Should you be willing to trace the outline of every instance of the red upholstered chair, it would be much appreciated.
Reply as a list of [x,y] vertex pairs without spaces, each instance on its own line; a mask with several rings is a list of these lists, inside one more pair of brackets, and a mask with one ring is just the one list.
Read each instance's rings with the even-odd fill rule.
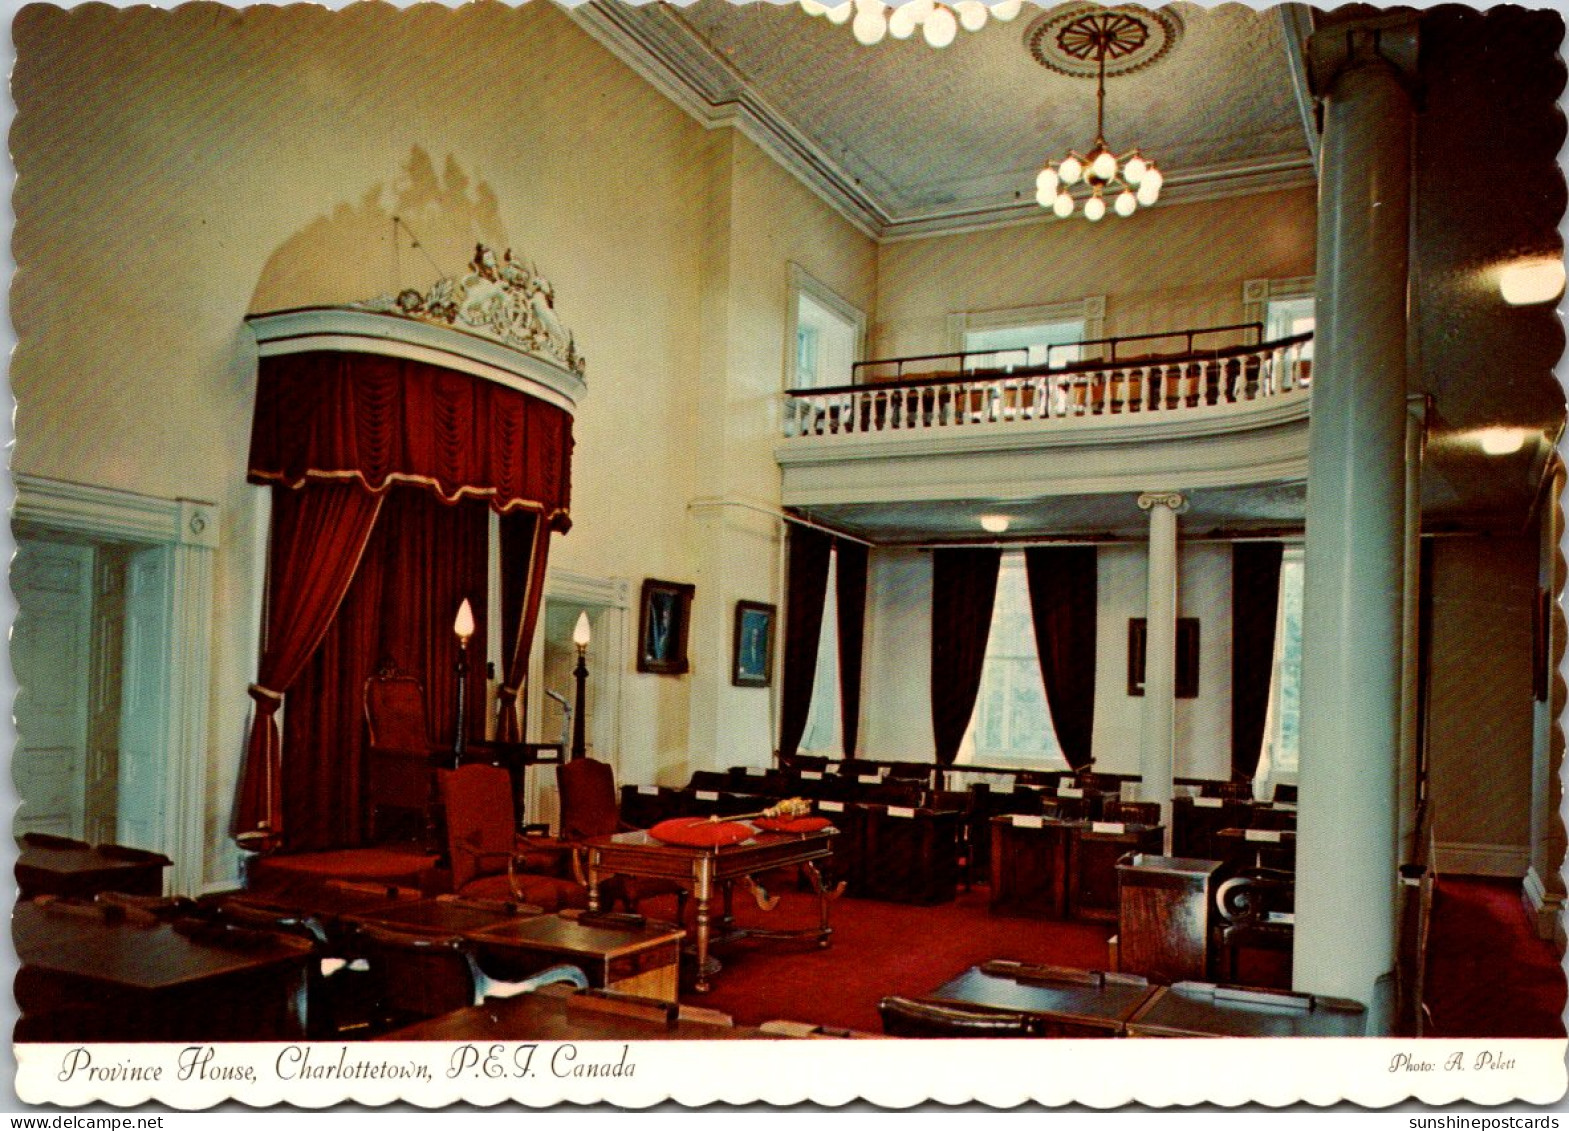
[[[620,820],[613,768],[608,764],[587,757],[563,762],[556,767],[559,801],[561,839],[579,847],[583,841],[631,830]],[[671,881],[640,878],[617,877],[601,885],[602,905],[608,908],[618,897],[633,911],[642,899],[673,893],[677,896],[677,921],[683,919],[686,891]],[[573,854],[574,873],[579,883],[586,883],[586,854],[578,847]]]
[[547,911],[586,906],[586,889],[568,876],[569,859],[567,847],[552,839],[518,836],[516,830],[510,775],[503,768],[473,763],[444,774],[441,781],[454,892],[465,897],[532,904]]

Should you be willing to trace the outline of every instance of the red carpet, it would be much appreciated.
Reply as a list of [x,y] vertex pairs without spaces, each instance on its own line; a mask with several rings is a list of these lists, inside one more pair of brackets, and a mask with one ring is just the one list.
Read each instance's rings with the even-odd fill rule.
[[1518,881],[1442,875],[1435,890],[1430,931],[1426,997],[1431,1019],[1430,1036],[1485,1038],[1565,1037],[1566,974],[1551,944],[1536,937],[1529,920]]
[[[884,995],[922,996],[973,964],[997,958],[1106,970],[1111,926],[990,916],[986,888],[980,887],[949,904],[926,908],[842,897],[831,904],[832,946],[822,951],[811,944],[745,940],[716,951],[723,964],[709,995],[681,994],[684,1001],[730,1013],[740,1025],[787,1019],[881,1033],[876,1003]],[[1434,896],[1426,995],[1431,1017],[1429,1035],[1437,1037],[1563,1037],[1567,977],[1550,944],[1536,938],[1522,906],[1519,882],[1445,876]],[[816,900],[789,884],[776,911],[763,914],[744,892],[737,891],[734,910],[740,925],[784,929],[816,925]],[[653,918],[673,918],[674,899],[646,900],[642,909]]]
[[[882,1033],[876,1003],[885,995],[923,996],[972,965],[996,958],[1106,970],[1112,926],[990,916],[986,888],[978,888],[950,904],[922,907],[848,898],[831,901],[831,946],[819,950],[814,943],[744,940],[715,951],[723,965],[708,995],[682,993],[683,1001],[731,1014],[739,1025],[782,1019]],[[779,930],[817,925],[816,897],[787,885],[777,909],[764,914],[743,890],[735,894],[735,915],[739,925]],[[644,901],[643,911],[653,917],[674,918],[674,898]]]

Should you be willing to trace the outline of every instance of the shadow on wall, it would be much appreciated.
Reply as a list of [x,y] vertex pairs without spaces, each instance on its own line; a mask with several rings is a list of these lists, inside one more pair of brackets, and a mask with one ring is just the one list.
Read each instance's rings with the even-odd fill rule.
[[384,202],[385,185],[368,188],[356,204],[343,203],[287,240],[268,258],[248,308],[250,313],[362,301],[411,287],[423,292],[441,277],[461,275],[472,258],[477,243],[509,248],[495,193],[487,182],[471,178],[450,153],[439,177],[429,154],[415,145],[394,186],[391,207]]

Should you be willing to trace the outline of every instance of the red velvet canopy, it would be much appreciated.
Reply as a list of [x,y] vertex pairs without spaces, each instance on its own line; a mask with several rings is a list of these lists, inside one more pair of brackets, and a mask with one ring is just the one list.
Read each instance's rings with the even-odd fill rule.
[[417,361],[365,353],[318,351],[261,358],[248,476],[252,483],[282,483],[295,488],[311,481],[356,480],[378,495],[395,482],[423,483],[447,502],[481,497],[502,514],[520,508],[541,512],[549,526],[563,533],[568,529],[573,417],[566,410],[499,383]]
[[[275,506],[262,655],[251,694],[256,711],[241,780],[234,832],[242,848],[268,852],[283,843],[282,743],[276,716],[288,691],[328,632],[358,570],[386,492],[397,484],[421,485],[446,503],[483,502],[503,515],[502,564],[507,589],[523,597],[508,626],[502,702],[509,707],[524,674],[537,617],[548,550],[548,532],[568,530],[573,417],[557,405],[492,380],[416,360],[379,354],[322,349],[261,358],[247,479],[287,491],[289,506]],[[515,738],[515,727],[503,722],[499,738]],[[514,517],[529,528],[512,531]]]

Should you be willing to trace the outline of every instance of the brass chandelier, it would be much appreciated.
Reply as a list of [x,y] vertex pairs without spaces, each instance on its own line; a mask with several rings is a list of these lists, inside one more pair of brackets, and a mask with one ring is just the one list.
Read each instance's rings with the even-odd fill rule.
[[1063,219],[1073,214],[1077,203],[1068,189],[1082,181],[1090,190],[1081,209],[1086,219],[1097,222],[1106,215],[1108,195],[1113,198],[1110,208],[1122,217],[1131,216],[1140,205],[1151,206],[1158,200],[1164,177],[1154,163],[1136,148],[1118,156],[1106,142],[1104,128],[1106,62],[1121,60],[1144,48],[1151,32],[1147,23],[1125,9],[1097,9],[1071,20],[1057,29],[1055,47],[1065,57],[1096,65],[1097,89],[1097,121],[1095,141],[1085,155],[1071,149],[1058,163],[1047,162],[1036,178],[1036,201]]

